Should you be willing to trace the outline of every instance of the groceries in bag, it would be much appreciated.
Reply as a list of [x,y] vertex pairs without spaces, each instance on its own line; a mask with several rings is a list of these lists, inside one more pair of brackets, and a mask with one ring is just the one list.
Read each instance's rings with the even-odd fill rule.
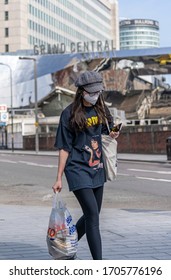
[[78,243],[78,237],[76,227],[73,223],[72,217],[69,211],[66,207],[66,206],[63,202],[59,197],[59,194],[55,194],[53,205],[50,216],[49,220],[49,224],[47,233],[47,237],[46,239],[49,252],[50,255],[55,259],[61,260],[64,259],[73,259],[76,255]]

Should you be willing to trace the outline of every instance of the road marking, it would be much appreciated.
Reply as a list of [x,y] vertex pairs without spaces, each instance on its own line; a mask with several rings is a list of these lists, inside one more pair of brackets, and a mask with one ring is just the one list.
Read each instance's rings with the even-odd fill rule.
[[130,176],[130,174],[122,173],[117,173],[117,175],[124,176]]
[[146,172],[151,173],[149,172],[153,173],[164,174],[171,174],[171,171],[158,171],[150,170],[136,169],[128,169],[129,171],[133,171]]
[[17,163],[17,161],[5,160],[1,160],[0,158],[0,162],[9,163]]
[[31,166],[41,167],[52,168],[57,168],[57,165],[49,165],[39,164],[31,162],[23,161],[19,161],[19,163],[23,163]]
[[153,181],[166,182],[171,182],[171,180],[164,179],[150,178],[146,177],[142,177],[136,176],[137,179],[149,180]]

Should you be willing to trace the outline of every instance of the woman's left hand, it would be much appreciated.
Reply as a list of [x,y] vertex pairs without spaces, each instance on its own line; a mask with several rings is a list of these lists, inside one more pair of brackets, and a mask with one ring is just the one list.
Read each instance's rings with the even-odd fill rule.
[[113,138],[117,138],[118,137],[120,133],[119,132],[115,132],[111,131],[109,135]]

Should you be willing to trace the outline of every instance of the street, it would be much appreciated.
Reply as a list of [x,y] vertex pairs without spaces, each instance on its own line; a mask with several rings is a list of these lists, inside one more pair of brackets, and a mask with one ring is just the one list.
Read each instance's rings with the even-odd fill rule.
[[[171,203],[171,177],[170,164],[166,162],[161,163],[133,161],[123,161],[123,159],[118,161],[118,176],[115,181],[106,183],[105,186],[103,205],[100,217],[101,231],[103,243],[103,259],[122,260],[136,259],[137,260],[162,260],[171,259],[170,227]],[[52,186],[55,181],[58,161],[58,157],[53,156],[0,153],[0,175],[1,179],[0,188],[0,236],[1,240],[0,245],[0,259],[17,260],[24,259],[41,260],[39,259],[47,260],[51,259],[48,253],[46,241],[46,236],[53,195]],[[80,217],[81,211],[73,194],[68,189],[65,178],[64,177],[63,184],[62,197],[71,212],[74,222]],[[79,242],[78,255],[78,259],[84,260],[91,259],[91,257],[86,240],[85,235]]]
[[[113,182],[107,182],[105,185],[105,190],[104,194],[103,207],[107,208],[130,209],[161,210],[171,210],[171,169],[169,163],[147,163],[128,161],[130,162],[118,161],[118,178]],[[58,157],[47,156],[21,155],[6,154],[0,153],[0,176],[1,180],[0,185],[0,204],[24,205],[45,206],[51,206],[53,193],[52,190],[52,186],[55,180],[57,171]],[[68,205],[73,208],[77,208],[77,201],[71,192],[69,192],[65,178],[63,180],[63,185],[62,196],[67,204]]]

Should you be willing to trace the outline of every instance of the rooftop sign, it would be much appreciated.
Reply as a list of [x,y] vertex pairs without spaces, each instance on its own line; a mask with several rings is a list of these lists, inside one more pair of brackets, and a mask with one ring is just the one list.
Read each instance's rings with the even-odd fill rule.
[[127,19],[129,20],[124,20],[120,21],[120,26],[129,25],[148,25],[155,26],[159,28],[159,22],[154,20],[148,19],[133,19],[131,20]]

